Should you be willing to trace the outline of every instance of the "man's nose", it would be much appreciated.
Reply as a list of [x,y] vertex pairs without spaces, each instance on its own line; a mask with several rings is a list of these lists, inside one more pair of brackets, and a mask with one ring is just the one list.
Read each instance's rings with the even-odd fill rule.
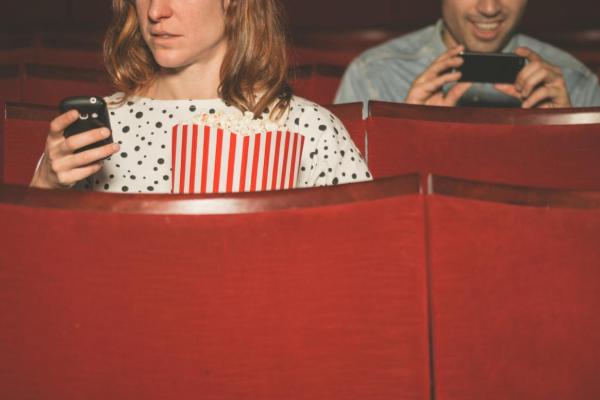
[[171,5],[171,0],[150,0],[150,4],[148,10],[148,18],[153,22],[159,22],[164,19],[171,17],[173,13]]
[[502,9],[501,0],[479,0],[477,4],[477,8],[478,12],[487,17],[492,17],[498,14]]

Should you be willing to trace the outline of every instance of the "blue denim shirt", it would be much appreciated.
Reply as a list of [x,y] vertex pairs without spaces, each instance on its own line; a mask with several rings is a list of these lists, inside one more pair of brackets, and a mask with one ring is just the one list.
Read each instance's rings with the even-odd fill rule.
[[[404,101],[413,82],[435,59],[447,49],[442,39],[443,24],[440,19],[436,24],[392,40],[367,51],[354,60],[346,71],[336,97],[335,103],[343,103],[373,100],[396,102]],[[547,61],[562,68],[564,78],[574,107],[600,106],[600,89],[597,76],[576,59],[560,49],[522,34],[515,34],[501,52],[513,52],[519,46],[529,47]],[[493,104],[498,106],[513,107],[521,105],[519,101],[494,89],[491,84],[476,83],[460,100],[459,105],[478,105]]]

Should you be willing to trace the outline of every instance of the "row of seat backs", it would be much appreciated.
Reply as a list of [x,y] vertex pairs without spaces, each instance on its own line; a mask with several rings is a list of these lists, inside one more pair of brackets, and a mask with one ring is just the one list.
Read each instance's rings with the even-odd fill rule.
[[84,94],[94,94],[100,96],[110,95],[114,91],[105,72],[87,68],[34,64],[20,64],[0,66],[0,100],[46,105],[57,107],[59,102],[65,97]]
[[[329,106],[330,110],[342,120],[360,151],[365,157],[371,171],[376,178],[391,176],[417,171],[424,175],[431,173],[501,183],[573,189],[599,189],[600,183],[600,110],[596,108],[551,110],[491,109],[467,109],[417,106],[393,103],[373,102],[369,104],[369,117],[363,120],[361,103]],[[56,114],[54,108],[14,104],[8,103],[0,131],[1,137],[4,182],[26,184],[30,179],[44,144],[49,122]]]
[[[33,34],[0,35],[0,65],[9,64],[28,63],[86,68],[101,70],[105,69],[102,59],[102,45],[103,33],[96,31],[67,31],[61,32],[45,32]],[[293,66],[311,65],[315,64],[342,67],[347,67],[351,61],[364,51],[401,35],[407,31],[393,29],[359,29],[355,30],[327,31],[314,31],[298,32],[289,47],[289,60]],[[600,74],[600,30],[584,30],[578,31],[546,34],[543,38],[569,52],[579,59],[591,69]]]
[[[25,63],[26,64],[0,65],[0,100],[50,105],[55,106],[63,97],[85,94],[91,94],[102,96],[112,94],[114,90],[105,72],[95,69],[54,65],[35,64]],[[313,64],[315,65],[302,65],[293,67],[289,69],[290,82],[296,94],[300,96],[321,104],[328,104],[332,103],[345,68],[329,65]]]
[[424,197],[416,174],[345,186],[259,194],[191,196],[122,195],[40,190],[0,184],[0,218],[3,222],[0,277],[2,297],[0,304],[0,391],[12,398],[31,398],[43,392],[46,399],[107,398],[279,398],[482,399],[590,399],[600,395],[597,360],[600,354],[598,306],[600,289],[597,267],[600,261],[600,198],[598,193],[575,193],[496,186],[436,177],[430,183],[434,193]]

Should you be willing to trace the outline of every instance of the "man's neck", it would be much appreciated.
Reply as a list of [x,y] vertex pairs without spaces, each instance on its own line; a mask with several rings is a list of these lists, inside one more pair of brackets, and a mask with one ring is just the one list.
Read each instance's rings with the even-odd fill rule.
[[448,50],[455,47],[460,44],[454,39],[454,38],[445,25],[446,24],[442,24],[441,34],[442,38],[442,41]]

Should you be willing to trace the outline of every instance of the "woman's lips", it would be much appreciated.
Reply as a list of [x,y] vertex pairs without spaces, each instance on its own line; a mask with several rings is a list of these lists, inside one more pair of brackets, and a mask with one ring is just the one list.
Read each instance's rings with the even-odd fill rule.
[[151,32],[151,37],[153,41],[158,42],[168,42],[172,41],[181,37],[181,35],[174,34],[166,32]]

